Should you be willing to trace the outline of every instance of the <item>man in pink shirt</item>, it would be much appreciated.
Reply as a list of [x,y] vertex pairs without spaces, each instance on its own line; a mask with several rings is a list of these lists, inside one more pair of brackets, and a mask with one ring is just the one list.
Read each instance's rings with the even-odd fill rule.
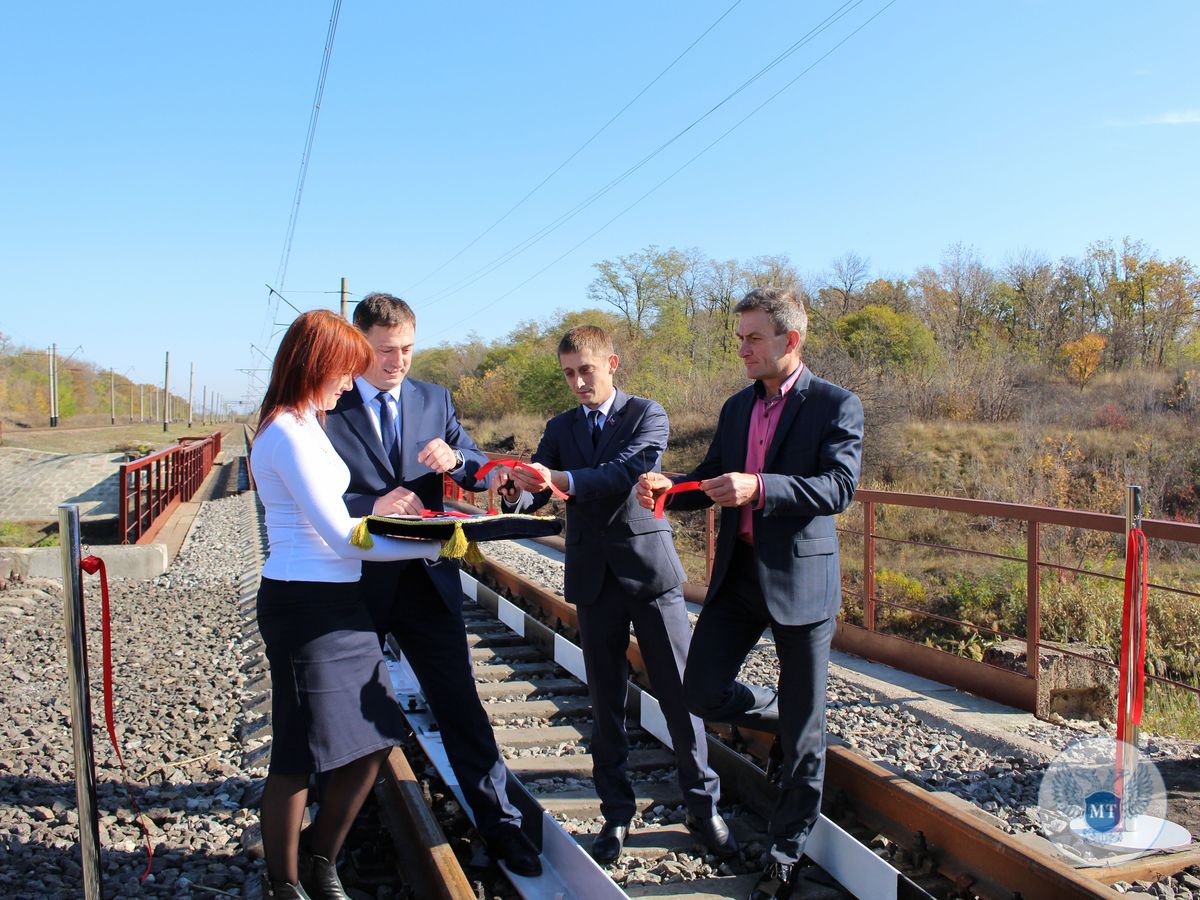
[[[800,360],[808,325],[804,306],[792,290],[765,288],[752,291],[737,305],[739,354],[751,384],[724,403],[710,448],[700,465],[676,481],[700,481],[699,490],[668,496],[673,509],[698,509],[715,503],[723,508],[709,591],[694,634],[684,681],[685,697],[692,712],[700,717],[777,733],[782,759],[779,798],[771,816],[766,868],[750,896],[752,900],[798,897],[798,865],[807,839],[819,815],[825,757],[825,694],[830,645],[842,596],[835,518],[852,500],[860,472],[863,426],[863,405],[853,393],[814,376]],[[778,690],[744,684],[735,677],[766,627],[771,629],[780,663]],[[648,472],[639,479],[637,499],[648,508],[673,482],[661,473]]]

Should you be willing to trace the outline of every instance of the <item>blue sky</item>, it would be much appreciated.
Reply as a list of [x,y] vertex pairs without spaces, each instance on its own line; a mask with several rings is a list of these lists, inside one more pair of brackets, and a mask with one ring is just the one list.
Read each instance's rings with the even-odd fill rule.
[[[1133,236],[1165,256],[1200,260],[1196,159],[1200,157],[1200,3],[1005,0],[863,0],[859,3],[708,0],[661,3],[406,4],[344,0],[283,291],[300,309],[335,305],[340,277],[355,297],[374,289],[403,294],[418,313],[418,347],[456,340],[469,329],[490,341],[521,321],[584,306],[593,263],[654,245],[696,248],[722,260],[786,252],[804,273],[818,274],[848,250],[868,258],[876,275],[909,274],[961,240],[994,265],[1027,248],[1055,257],[1081,254],[1092,240]],[[232,399],[256,390],[242,370],[267,365],[251,344],[270,352],[293,310],[267,298],[277,276],[332,3],[23,4],[7,11],[5,134],[0,144],[0,331],[22,346],[83,347],[78,356],[146,381],[161,379],[163,352],[171,352],[174,390],[186,390],[186,367],[195,362],[197,383]],[[557,219],[683,129],[839,9],[844,16],[587,208],[483,278],[473,274]],[[733,5],[723,20],[617,120],[522,206],[452,262],[435,272],[559,165]],[[627,208],[727,131],[718,143],[627,212]],[[747,120],[740,120],[799,75],[799,79]]]

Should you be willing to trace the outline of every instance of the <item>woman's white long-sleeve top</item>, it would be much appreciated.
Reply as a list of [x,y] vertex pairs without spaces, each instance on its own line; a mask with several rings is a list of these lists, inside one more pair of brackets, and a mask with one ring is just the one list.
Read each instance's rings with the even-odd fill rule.
[[258,494],[264,504],[269,550],[262,576],[284,581],[355,582],[361,577],[361,560],[386,561],[417,558],[436,559],[440,543],[373,536],[374,546],[367,551],[349,543],[356,521],[349,515],[342,497],[350,482],[349,470],[337,454],[312,410],[302,417],[287,411],[279,413],[255,438],[251,455],[251,466]]

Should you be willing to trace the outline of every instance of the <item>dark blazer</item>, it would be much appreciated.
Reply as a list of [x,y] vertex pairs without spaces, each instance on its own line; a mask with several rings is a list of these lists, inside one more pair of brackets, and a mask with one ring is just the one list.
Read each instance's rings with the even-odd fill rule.
[[[325,428],[331,442],[350,470],[351,480],[344,498],[351,516],[369,516],[376,498],[398,486],[404,486],[418,495],[426,508],[436,510],[444,509],[442,475],[417,461],[417,454],[434,438],[440,438],[463,455],[466,464],[451,477],[468,490],[479,489],[473,474],[488,460],[459,423],[449,391],[439,385],[408,379],[402,383],[399,400],[401,411],[401,473],[394,473],[358,387],[343,394],[334,410],[327,414]],[[426,564],[430,577],[446,601],[456,606],[461,604],[461,587],[457,564],[448,559]],[[385,567],[398,576],[405,568],[392,563],[364,563],[364,579],[370,570]]]
[[[661,459],[669,438],[669,422],[661,404],[617,391],[599,443],[593,447],[588,420],[581,407],[576,407],[549,420],[532,460],[556,470],[571,471],[575,492],[566,503],[565,596],[570,603],[589,604],[596,600],[604,580],[605,568],[610,569],[622,588],[635,598],[650,600],[680,585],[686,578],[673,544],[671,527],[666,519],[656,520],[652,512],[639,506],[632,491],[641,472],[661,470]],[[519,509],[536,510],[550,498],[549,490],[532,495],[524,494]]]
[[[855,394],[811,374],[806,366],[788,395],[762,471],[763,508],[753,512],[754,546],[760,584],[772,619],[783,625],[803,625],[835,616],[841,604],[840,562],[834,516],[847,508],[853,498],[860,472],[864,421],[862,403]],[[726,473],[744,471],[751,411],[763,387],[759,381],[727,399],[720,414],[717,428],[704,461],[677,481],[703,480]],[[728,573],[738,529],[741,508],[723,508],[708,599],[712,600]],[[712,504],[702,491],[671,495],[668,503],[672,509],[699,509]]]

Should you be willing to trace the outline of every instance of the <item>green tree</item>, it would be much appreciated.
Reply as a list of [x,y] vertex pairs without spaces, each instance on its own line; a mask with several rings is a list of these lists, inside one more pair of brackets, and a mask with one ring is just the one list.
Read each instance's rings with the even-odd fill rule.
[[869,305],[856,312],[840,317],[835,324],[836,333],[852,357],[864,364],[880,370],[907,373],[923,370],[935,359],[936,347],[932,333],[915,315],[898,312],[887,306]]
[[528,359],[517,381],[519,404],[522,411],[548,416],[553,415],[568,408],[575,402],[575,398],[567,386],[557,359],[556,355],[541,353]]

